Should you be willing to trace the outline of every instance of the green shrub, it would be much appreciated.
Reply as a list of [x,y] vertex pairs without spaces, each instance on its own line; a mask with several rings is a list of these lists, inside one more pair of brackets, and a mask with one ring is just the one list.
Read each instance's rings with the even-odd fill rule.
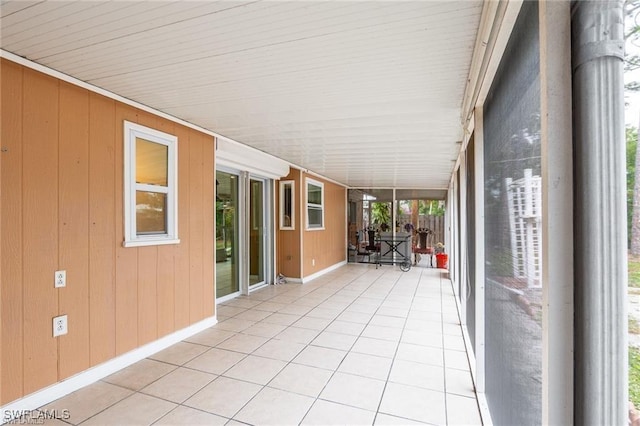
[[629,399],[633,402],[636,407],[640,407],[640,349],[632,347],[629,347]]
[[628,286],[633,287],[640,288],[640,260],[632,258],[628,259]]

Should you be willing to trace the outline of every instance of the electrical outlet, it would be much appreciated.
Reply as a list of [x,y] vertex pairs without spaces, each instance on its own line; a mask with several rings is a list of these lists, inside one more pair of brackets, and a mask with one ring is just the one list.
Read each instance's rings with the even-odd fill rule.
[[66,272],[65,270],[61,270],[59,271],[55,271],[54,278],[54,286],[55,288],[66,287]]
[[315,266],[315,259],[312,259],[312,266]]
[[61,336],[62,335],[66,335],[68,331],[68,328],[67,315],[61,315],[63,316],[54,317],[53,320],[53,337]]

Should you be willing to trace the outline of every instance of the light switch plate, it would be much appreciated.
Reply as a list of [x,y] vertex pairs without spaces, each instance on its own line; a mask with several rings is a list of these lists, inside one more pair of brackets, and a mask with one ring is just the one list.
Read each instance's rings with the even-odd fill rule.
[[54,284],[55,288],[66,287],[66,272],[65,270],[61,270],[59,271],[55,271],[54,282]]

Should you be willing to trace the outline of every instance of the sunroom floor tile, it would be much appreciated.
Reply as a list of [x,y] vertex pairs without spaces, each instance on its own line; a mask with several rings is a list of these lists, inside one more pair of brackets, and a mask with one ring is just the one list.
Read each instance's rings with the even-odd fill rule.
[[60,407],[72,410],[69,422],[87,424],[129,424],[136,425],[203,424],[212,425],[261,424],[383,425],[436,424],[441,425],[482,424],[451,284],[442,270],[417,266],[404,274],[397,267],[349,264],[308,283],[268,286],[218,306],[219,324],[44,407]]

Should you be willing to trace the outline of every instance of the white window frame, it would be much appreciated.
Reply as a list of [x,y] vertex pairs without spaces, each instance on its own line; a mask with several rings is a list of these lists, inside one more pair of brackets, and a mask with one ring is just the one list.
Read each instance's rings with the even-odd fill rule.
[[[305,195],[306,207],[306,230],[310,231],[325,230],[325,198],[324,183],[314,180],[315,179],[306,178],[306,191]],[[309,203],[309,186],[311,185],[316,186],[321,188],[321,205]],[[310,207],[314,209],[320,209],[322,214],[321,213],[322,222],[320,226],[311,226],[309,222],[309,209]]]
[[[171,244],[181,243],[178,237],[178,216],[177,147],[178,137],[131,122],[124,121],[124,238],[123,247],[132,247]],[[164,145],[168,147],[167,183],[166,187],[136,183],[136,137],[152,142]],[[150,234],[138,235],[136,227],[136,190],[158,192],[167,194],[167,225],[167,232],[162,234]]]
[[[284,181],[280,181],[279,185],[280,193],[279,207],[280,213],[280,230],[295,230],[295,180],[286,180]],[[285,208],[284,199],[285,187],[290,184],[291,190],[291,201],[290,222],[290,226],[282,225],[286,222],[284,220],[285,214]]]

